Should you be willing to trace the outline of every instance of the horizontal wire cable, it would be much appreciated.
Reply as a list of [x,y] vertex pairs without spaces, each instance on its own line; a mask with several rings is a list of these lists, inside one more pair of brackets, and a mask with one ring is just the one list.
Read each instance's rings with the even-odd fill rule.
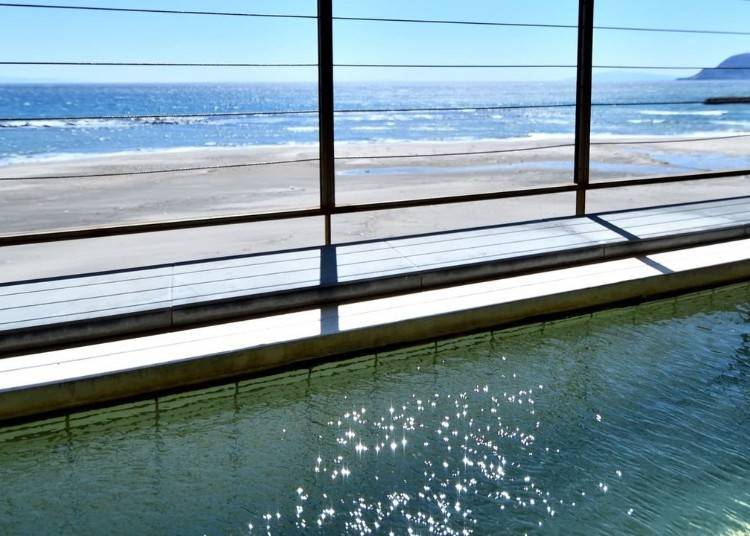
[[[25,122],[59,121],[96,120],[130,120],[161,119],[243,117],[262,116],[307,115],[317,114],[318,110],[290,110],[284,111],[211,112],[207,113],[179,114],[118,115],[96,116],[35,117],[0,117],[0,123]],[[333,112],[339,114],[378,113],[444,112],[463,112],[563,108],[574,108],[576,103],[560,103],[552,104],[478,106],[449,107],[405,108],[342,109],[338,109]],[[664,101],[654,102],[592,103],[592,107],[643,106],[703,105],[706,101]]]
[[[489,111],[558,108],[568,108],[575,107],[577,103],[553,103],[551,104],[509,105],[481,106],[474,106],[470,105],[459,107],[403,108],[361,109],[341,109],[335,110],[335,113],[387,113],[391,112],[395,113],[418,112],[463,111]],[[595,102],[590,105],[596,107],[639,106],[702,105],[706,104],[704,100],[693,100],[689,101],[662,101],[640,102]]]
[[358,17],[334,16],[332,20],[339,21],[362,22],[406,23],[426,24],[449,25],[458,25],[502,27],[538,28],[561,29],[577,29],[577,25],[546,23],[516,23],[510,22],[488,21],[453,20],[433,19],[392,18],[370,17]]
[[347,114],[352,113],[397,113],[420,112],[448,112],[479,111],[513,110],[530,109],[559,108],[575,107],[575,103],[552,103],[549,104],[511,105],[475,106],[470,105],[459,107],[436,107],[414,108],[385,108],[363,109],[338,109],[334,112]]
[[46,4],[10,3],[0,3],[0,7],[15,8],[31,8],[65,10],[110,12],[133,13],[158,14],[187,15],[220,16],[255,18],[307,19],[317,19],[317,15],[283,14],[276,14],[245,12],[200,11],[142,8],[121,8],[89,6],[81,6]]
[[[398,155],[383,155],[367,156],[345,157],[337,157],[337,160],[383,159],[425,158],[430,157],[443,157],[500,154],[544,150],[559,148],[575,147],[575,143],[563,143],[550,145],[520,148],[465,152]],[[749,138],[750,134],[739,134],[735,135],[697,138],[685,138],[661,140],[644,140],[600,142],[591,142],[591,146],[598,145],[624,145],[647,144],[682,143],[693,142],[714,141],[728,139]]]
[[178,168],[124,172],[101,173],[82,175],[63,175],[51,176],[21,177],[0,177],[0,181],[37,180],[75,179],[101,178],[138,175],[147,175],[167,173],[187,172],[230,169],[278,165],[298,163],[306,163],[319,161],[319,158],[308,158],[306,159],[282,160],[261,162],[207,166],[186,167]]
[[[15,122],[54,121],[97,120],[131,120],[181,118],[265,116],[317,114],[318,110],[298,110],[300,111],[244,112],[177,114],[123,115],[94,116],[42,117],[0,117],[0,123]],[[447,107],[417,108],[395,108],[389,109],[385,108],[369,109],[339,109],[333,111],[337,114],[380,113],[436,112],[459,111],[484,111],[553,108],[562,108],[575,107],[574,103],[559,104],[515,105]]]
[[[489,68],[496,69],[535,68],[564,69],[573,69],[579,67],[574,64],[357,64],[352,63],[348,64],[335,64],[334,67],[345,68],[420,68],[475,69]],[[598,69],[622,69],[626,70],[630,69],[647,70],[750,70],[748,67],[723,67],[679,66],[610,65],[594,65],[593,68]]]
[[705,100],[695,100],[691,101],[664,101],[642,102],[628,102],[596,103],[591,104],[592,107],[605,107],[628,106],[660,106],[683,105],[704,105],[706,104]]
[[[230,63],[208,62],[187,63],[177,62],[95,61],[22,61],[0,61],[0,65],[13,66],[111,66],[160,67],[227,67],[232,68],[255,67],[319,67],[318,63]],[[573,69],[579,67],[575,64],[437,64],[417,63],[411,64],[377,63],[368,64],[360,63],[337,63],[332,67],[345,68],[486,68],[508,69],[527,68]],[[596,69],[631,69],[654,70],[750,70],[748,67],[724,66],[707,67],[703,66],[672,66],[650,65],[592,65]]]
[[[186,172],[227,169],[272,165],[312,162],[319,161],[319,158],[304,159],[252,163],[198,167],[189,167],[131,172],[124,172],[102,173],[82,175],[65,175],[29,177],[1,177],[0,181],[35,180],[102,178],[135,175],[145,175],[165,173]],[[556,148],[572,147],[576,144],[566,143],[544,146],[486,151],[445,153],[398,155],[355,156],[349,157],[336,157],[335,159],[340,161],[380,159],[402,159],[432,157],[464,156],[533,151]]]
[[318,110],[289,110],[287,111],[258,111],[236,112],[221,112],[178,114],[158,114],[134,115],[81,116],[49,117],[0,117],[0,123],[13,122],[56,121],[97,120],[128,120],[167,119],[171,118],[178,119],[186,118],[231,117],[262,116],[297,115],[302,115],[317,114]]
[[123,62],[107,61],[103,62],[91,61],[0,61],[0,65],[13,66],[25,65],[30,66],[111,66],[116,67],[123,66],[146,67],[225,67],[236,68],[259,67],[318,67],[318,63],[213,63],[209,62],[195,63],[163,62]]
[[[449,25],[460,25],[500,27],[569,29],[577,30],[579,26],[572,24],[526,23],[520,23],[489,21],[454,20],[432,19],[390,18],[366,17],[333,17],[334,20],[345,21],[378,22],[407,23]],[[718,35],[749,36],[750,32],[744,31],[701,29],[621,26],[594,26],[595,30],[645,32]]]
[[[141,8],[119,8],[75,5],[39,4],[19,3],[8,3],[2,2],[0,7],[13,8],[27,8],[130,13],[184,15],[220,16],[229,17],[262,18],[299,19],[307,20],[317,19],[317,15],[287,14],[277,14],[250,12],[202,11]],[[495,21],[456,20],[434,19],[400,18],[368,17],[357,17],[335,16],[333,20],[347,22],[409,23],[416,24],[449,25],[457,25],[532,28],[567,29],[577,30],[577,24],[522,23]],[[750,35],[747,31],[651,27],[619,26],[594,26],[596,30],[694,34],[745,36]]]
[[434,153],[399,155],[380,155],[364,156],[342,157],[336,157],[337,160],[371,160],[394,159],[401,159],[439,157],[468,156],[525,152],[561,148],[574,147],[575,143],[563,143],[541,146],[480,151],[458,152]]
[[718,70],[750,70],[748,67],[740,67],[718,66],[711,67],[701,66],[664,66],[622,65],[594,65],[593,68],[598,69],[625,69],[660,70],[705,70],[709,71]]
[[[465,68],[472,69],[476,68],[505,69],[534,69],[538,68],[561,69],[573,69],[579,66],[572,64],[335,64],[334,67],[349,68],[440,68],[461,69]],[[717,66],[713,67],[699,66],[677,66],[645,65],[593,65],[594,69],[650,70],[737,70],[750,71],[750,67],[727,67]]]
[[[318,63],[209,63],[148,62],[82,61],[0,61],[0,65],[11,66],[107,66],[114,67],[123,66],[146,67],[208,67],[227,68],[270,67],[318,67]],[[500,69],[574,69],[578,66],[574,64],[364,64],[347,63],[332,65],[339,68],[418,68],[481,69],[485,68]],[[748,67],[725,67],[719,66],[711,67],[689,66],[617,65],[593,65],[594,69],[679,70],[750,70]]]
[[[78,66],[97,67],[101,66],[114,67],[122,66],[131,67],[233,67],[237,68],[250,67],[318,67],[318,63],[213,63],[209,62],[195,63],[163,62],[145,62],[125,61],[121,62],[111,61],[25,61],[0,61],[0,65],[11,66]],[[508,64],[504,65],[440,64],[335,64],[334,67],[349,68],[355,67],[364,68],[576,68],[576,65],[560,65],[556,64],[540,65]]]
[[668,28],[631,27],[623,26],[594,26],[595,30],[619,31],[642,32],[665,33],[692,34],[717,35],[742,36],[746,36],[750,35],[750,32],[742,31],[720,30],[696,29]]
[[[147,175],[169,173],[243,168],[275,165],[317,162],[320,158],[300,159],[211,166],[193,167],[127,172],[102,173],[85,175],[70,175],[23,177],[1,177],[0,181],[46,180],[103,178],[136,175]],[[540,151],[559,148],[570,148],[575,147],[575,143],[561,143],[541,146],[479,151],[390,155],[350,156],[335,157],[337,161],[404,159],[485,155]],[[596,142],[592,142],[591,146],[643,145],[715,141],[728,139],[749,138],[750,134],[738,134],[738,135],[660,140],[647,140]]]

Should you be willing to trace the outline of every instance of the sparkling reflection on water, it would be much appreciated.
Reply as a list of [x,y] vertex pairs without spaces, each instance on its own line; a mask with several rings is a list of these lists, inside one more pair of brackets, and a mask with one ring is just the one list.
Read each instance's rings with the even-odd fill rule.
[[507,533],[614,534],[750,533],[750,290],[737,288],[565,321],[445,342],[287,375],[272,381],[256,381],[76,416],[0,433],[0,532],[213,534],[317,533],[472,534]]

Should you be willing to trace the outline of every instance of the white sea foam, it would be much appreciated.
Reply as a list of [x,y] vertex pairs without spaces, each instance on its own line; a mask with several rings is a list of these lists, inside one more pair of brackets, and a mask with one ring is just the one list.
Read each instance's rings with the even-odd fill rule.
[[646,143],[651,140],[655,141],[666,140],[687,140],[707,138],[723,138],[721,137],[731,138],[735,136],[750,136],[750,131],[744,130],[724,130],[720,131],[696,131],[684,133],[663,134],[657,135],[644,133],[644,134],[592,133],[592,141],[611,141],[623,140],[621,141],[641,140]]
[[[0,166],[35,163],[58,162],[156,154],[186,153],[196,151],[234,151],[244,149],[264,149],[284,147],[298,147],[314,150],[316,142],[303,143],[263,144],[245,144],[214,146],[191,146],[107,152],[89,152],[49,153],[33,155],[9,154],[0,160]],[[401,144],[407,146],[411,144],[420,145],[429,144],[449,146],[457,142],[476,143],[517,143],[521,146],[544,142],[551,144],[572,144],[575,137],[569,132],[534,132],[525,136],[507,137],[488,137],[452,136],[448,139],[427,137],[419,140],[395,137],[380,137],[376,139],[344,141],[338,141],[337,146],[348,145]],[[679,134],[654,135],[648,134],[592,133],[592,141],[643,141],[644,145],[651,141],[674,139],[686,139],[714,137],[750,136],[750,122],[735,122],[743,123],[744,129],[708,131],[701,131]],[[362,130],[393,130],[392,128],[379,126],[362,126]],[[715,121],[719,124],[727,124],[728,122]]]
[[55,153],[47,153],[31,155],[12,154],[0,159],[0,165],[63,162],[77,160],[103,159],[156,154],[170,154],[189,153],[197,151],[235,151],[244,149],[251,150],[273,149],[281,147],[294,147],[314,149],[318,142],[302,143],[286,143],[282,145],[253,144],[219,145],[215,142],[208,142],[202,146],[190,146],[133,150],[102,152],[91,152],[87,153],[79,152]]
[[351,127],[353,128],[350,130],[357,131],[381,131],[392,130],[392,126],[359,126],[355,127]]
[[458,130],[452,127],[442,126],[416,126],[409,129],[410,131],[419,132],[453,132]]
[[555,119],[545,119],[538,121],[538,122],[542,124],[559,125],[571,125],[574,123],[573,122],[569,120]]
[[361,122],[365,121],[372,122],[382,122],[386,121],[391,122],[407,122],[417,120],[434,120],[435,116],[431,114],[417,113],[418,114],[406,113],[388,113],[358,114],[343,114],[339,116],[339,120],[354,122]]
[[692,111],[675,111],[653,110],[645,110],[640,112],[642,115],[657,116],[704,116],[708,117],[725,115],[730,112],[723,110]]
[[47,119],[13,120],[0,121],[0,128],[50,129],[122,129],[136,127],[140,125],[185,125],[205,123],[209,119],[205,117],[138,117],[140,118],[113,119]]
[[711,121],[712,125],[713,124],[724,126],[733,126],[740,127],[744,129],[750,129],[750,121],[744,121],[722,120],[718,121]]
[[287,127],[286,130],[290,132],[305,133],[316,132],[320,129],[316,126],[297,126],[293,127]]
[[[48,153],[33,155],[28,155],[12,154],[7,157],[0,159],[0,165],[5,165],[35,163],[62,162],[76,160],[101,159],[132,156],[154,154],[169,154],[190,152],[198,150],[205,150],[208,148],[204,146],[202,147],[187,147],[156,149],[135,150],[129,151],[95,152],[87,153],[78,152],[58,153]],[[211,149],[224,149],[219,147],[211,147]],[[230,146],[225,148],[232,149]]]
[[115,120],[99,120],[89,119],[67,120],[43,119],[26,121],[18,120],[0,121],[0,128],[16,128],[39,129],[99,129],[106,128],[110,129],[117,128],[126,128],[133,125],[127,121]]
[[219,121],[236,120],[235,118],[223,117],[209,117],[205,116],[187,117],[174,117],[165,116],[161,117],[146,117],[129,120],[137,124],[162,125],[186,125],[199,124],[209,122]]
[[393,120],[394,118],[393,114],[381,113],[375,113],[357,112],[355,113],[343,113],[337,114],[337,121],[352,122],[377,122]]

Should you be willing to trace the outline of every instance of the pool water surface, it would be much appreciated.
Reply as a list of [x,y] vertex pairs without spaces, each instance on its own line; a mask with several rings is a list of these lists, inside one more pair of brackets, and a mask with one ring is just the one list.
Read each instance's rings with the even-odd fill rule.
[[425,345],[336,364],[12,428],[0,432],[0,534],[284,534],[301,532],[343,534],[750,534],[750,289],[742,285],[639,306]]

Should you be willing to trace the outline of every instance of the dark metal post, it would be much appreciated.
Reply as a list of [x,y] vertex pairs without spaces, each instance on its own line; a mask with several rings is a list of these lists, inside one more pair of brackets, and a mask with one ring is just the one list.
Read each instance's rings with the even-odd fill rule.
[[325,244],[330,245],[332,241],[331,216],[335,206],[334,118],[333,23],[332,0],[318,0],[318,72],[319,118],[320,192],[320,205],[325,214]]
[[574,168],[574,180],[578,187],[576,197],[576,215],[581,216],[586,215],[586,196],[590,175],[590,152],[592,96],[593,56],[594,6],[595,0],[579,0],[578,46],[577,75],[576,126]]

